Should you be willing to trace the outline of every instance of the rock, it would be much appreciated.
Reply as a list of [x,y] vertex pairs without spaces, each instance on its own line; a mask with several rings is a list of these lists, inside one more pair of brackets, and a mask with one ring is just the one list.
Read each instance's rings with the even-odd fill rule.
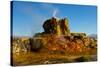
[[34,51],[39,51],[41,48],[43,44],[42,41],[42,39],[38,38],[32,38],[31,40],[30,38],[30,42],[31,50]]
[[54,35],[57,31],[57,19],[53,17],[53,18],[46,20],[43,25],[44,31],[45,33],[49,34],[53,33]]
[[86,37],[86,34],[84,33],[71,33],[71,36],[75,37],[73,38],[81,39]]
[[58,20],[58,19],[53,17],[53,18],[46,20],[43,25],[44,31],[45,33],[50,34],[64,35],[70,35],[70,31],[68,23],[68,20],[66,18]]
[[65,17],[64,19],[59,20],[60,28],[63,36],[64,35],[70,35],[70,31],[68,21]]
[[21,37],[19,38],[13,38],[13,42],[12,47],[13,47],[12,52],[15,53],[27,52],[30,51],[29,38],[25,37]]

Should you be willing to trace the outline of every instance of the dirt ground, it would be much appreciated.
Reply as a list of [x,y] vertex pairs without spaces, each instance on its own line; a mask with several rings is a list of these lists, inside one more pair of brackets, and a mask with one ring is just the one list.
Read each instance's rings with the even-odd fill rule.
[[31,52],[23,53],[25,52],[17,54],[13,54],[11,58],[12,60],[11,64],[14,66],[18,66],[29,65],[34,65],[47,64],[51,64],[64,63],[68,63],[79,62],[83,62],[96,61],[97,59],[97,53],[96,48],[95,50],[91,50],[91,53],[83,53],[75,54],[71,54],[65,53],[67,54],[62,54],[54,53],[56,54],[52,53],[54,54],[49,53],[37,52]]

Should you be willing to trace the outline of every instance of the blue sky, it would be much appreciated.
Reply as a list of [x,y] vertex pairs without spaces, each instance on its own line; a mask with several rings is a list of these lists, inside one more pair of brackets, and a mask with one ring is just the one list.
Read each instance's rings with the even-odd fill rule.
[[68,18],[69,22],[69,26],[71,30],[71,32],[84,32],[88,34],[97,34],[97,7],[95,6],[78,5],[66,4],[59,4],[45,3],[31,2],[15,1],[13,3],[12,9],[13,8],[13,35],[16,36],[33,36],[35,33],[42,32],[44,31],[42,27],[44,21],[47,19],[52,18],[50,17],[54,16],[58,18],[66,18],[64,17]]

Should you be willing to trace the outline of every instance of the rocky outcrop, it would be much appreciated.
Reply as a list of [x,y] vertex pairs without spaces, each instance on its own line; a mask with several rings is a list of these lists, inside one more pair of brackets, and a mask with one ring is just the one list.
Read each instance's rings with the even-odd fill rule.
[[58,20],[58,19],[53,17],[53,18],[46,20],[43,25],[44,31],[45,33],[50,34],[63,35],[70,35],[70,31],[68,23],[68,20],[66,18]]
[[29,52],[30,50],[30,46],[31,48],[30,44],[30,40],[29,39],[31,38],[27,37],[14,37],[12,41],[13,42],[11,46],[12,46],[12,52],[14,53],[18,53],[18,54],[22,52]]
[[30,41],[31,47],[31,51],[38,51],[42,48],[43,44],[43,42],[41,38],[31,38]]
[[87,37],[86,33],[74,33],[70,32],[69,23],[67,18],[62,19],[58,19],[53,17],[52,18],[45,21],[43,25],[44,31],[45,32],[36,33],[32,38],[24,39],[26,38],[13,39],[13,51],[17,52],[17,51],[21,52],[34,51],[42,51],[42,49],[45,53],[45,51],[50,52],[54,52],[58,53],[56,52],[67,53],[65,52],[70,53],[76,53],[85,51],[90,49],[98,47],[97,46],[97,41],[92,38]]

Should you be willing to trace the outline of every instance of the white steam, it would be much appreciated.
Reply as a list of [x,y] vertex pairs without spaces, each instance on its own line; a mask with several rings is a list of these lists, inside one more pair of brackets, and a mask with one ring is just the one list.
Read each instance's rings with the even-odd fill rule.
[[56,8],[53,12],[53,17],[56,17],[56,15],[58,12],[58,10]]

